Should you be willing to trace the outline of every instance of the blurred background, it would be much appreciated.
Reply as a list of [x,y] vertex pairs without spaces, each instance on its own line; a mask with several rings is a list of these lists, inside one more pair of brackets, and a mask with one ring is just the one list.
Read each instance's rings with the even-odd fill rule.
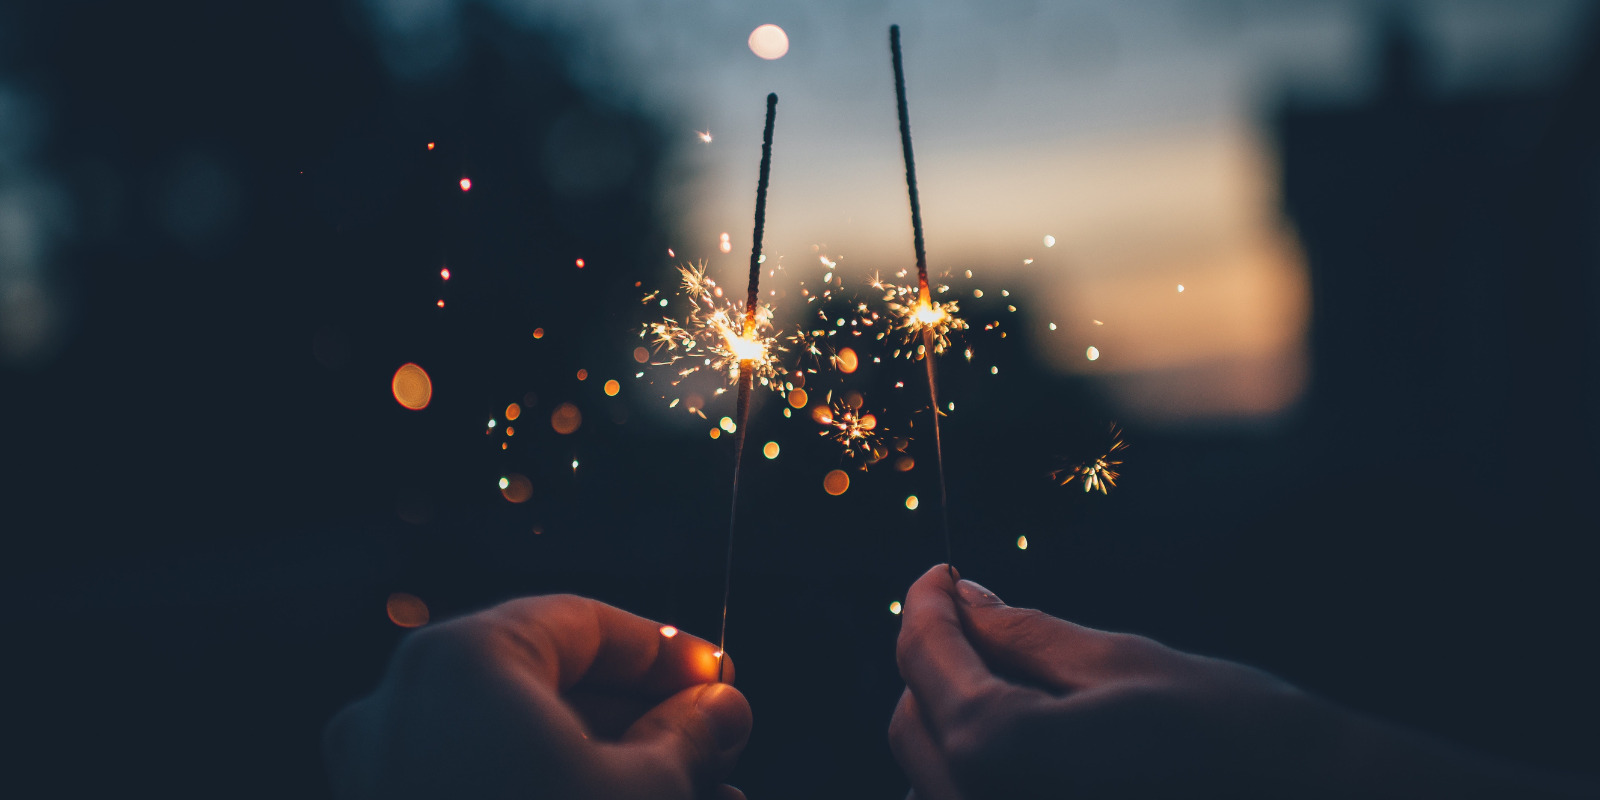
[[[718,423],[734,406],[715,381],[636,360],[641,325],[675,313],[676,266],[701,260],[724,286],[743,289],[765,93],[780,94],[762,290],[787,331],[880,297],[866,283],[914,265],[885,30],[901,24],[930,264],[975,327],[940,363],[955,564],[1012,603],[1258,665],[1331,699],[1503,758],[1593,773],[1600,662],[1594,643],[1600,286],[1600,18],[1581,0],[1029,2],[644,3],[627,0],[374,0],[172,3],[14,2],[0,6],[0,601],[11,617],[3,711],[23,741],[4,752],[4,781],[49,797],[158,785],[168,796],[325,796],[319,731],[332,712],[371,688],[404,631],[522,594],[577,591],[714,638],[733,446]],[[892,651],[905,586],[943,554],[922,371],[867,334],[839,325],[826,349],[851,348],[858,368],[799,374],[810,400],[767,392],[752,413],[728,636],[757,725],[734,781],[754,798],[904,795],[884,734],[900,688]],[[816,434],[818,398],[853,391],[883,416],[893,453],[869,466]],[[1108,496],[1048,475],[1104,451],[1114,421],[1131,445]],[[787,32],[782,56],[750,35],[767,22]],[[823,489],[836,468],[851,478],[842,494]]]

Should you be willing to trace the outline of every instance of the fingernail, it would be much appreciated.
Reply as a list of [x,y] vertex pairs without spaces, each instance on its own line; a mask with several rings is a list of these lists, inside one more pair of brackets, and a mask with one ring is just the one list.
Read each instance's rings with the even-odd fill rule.
[[1003,601],[996,595],[979,584],[970,580],[962,579],[957,584],[957,589],[960,596],[965,603],[970,606],[985,605],[1004,605]]
[[726,684],[717,683],[708,685],[696,699],[696,707],[708,720],[719,750],[728,750],[740,744],[748,735],[751,722],[747,704],[742,700],[734,688]]

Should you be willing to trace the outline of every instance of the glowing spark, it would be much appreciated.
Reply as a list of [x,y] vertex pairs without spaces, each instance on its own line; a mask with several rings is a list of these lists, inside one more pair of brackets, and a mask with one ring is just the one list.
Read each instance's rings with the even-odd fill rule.
[[431,150],[435,149],[435,142],[430,142],[426,144],[426,149],[431,151]]
[[665,625],[660,628],[660,634],[664,637],[669,639],[675,637],[679,631],[673,626],[669,625]]
[[865,412],[843,400],[835,400],[829,409],[819,406],[813,418],[825,428],[818,435],[829,438],[842,447],[845,456],[851,458],[862,457],[872,463],[888,453],[883,444],[883,433],[874,414]]
[[659,365],[679,365],[677,384],[690,375],[703,370],[721,372],[729,384],[737,384],[742,364],[748,364],[753,377],[763,384],[782,392],[781,376],[788,372],[776,359],[788,350],[772,329],[772,308],[764,304],[757,306],[755,329],[747,334],[744,328],[745,311],[741,304],[720,299],[721,291],[703,263],[679,267],[682,284],[679,294],[689,299],[689,312],[682,321],[668,318],[644,326],[639,336],[650,339]]
[[472,182],[470,178],[466,177],[460,178],[459,184],[461,191],[466,192],[470,190],[472,186]]
[[442,280],[448,281],[451,277],[451,271],[447,268],[441,268],[440,272],[440,276]]
[[914,286],[893,284],[874,274],[869,284],[874,289],[881,291],[887,306],[891,328],[899,332],[902,343],[908,346],[903,353],[908,359],[917,360],[926,356],[925,347],[909,347],[928,333],[935,354],[943,354],[951,345],[951,334],[968,329],[968,323],[956,315],[959,311],[958,301],[934,302]]
[[713,137],[709,129],[704,131],[697,131],[698,138],[704,143],[709,144],[713,141]]
[[1115,488],[1116,481],[1121,475],[1115,468],[1124,464],[1119,454],[1128,448],[1120,428],[1113,422],[1110,429],[1111,444],[1104,454],[1093,459],[1073,466],[1052,471],[1049,476],[1064,486],[1076,480],[1082,480],[1084,493],[1097,489],[1103,494],[1108,494],[1110,488]]
[[575,264],[578,269],[583,269],[585,266],[585,260],[581,258],[575,259]]

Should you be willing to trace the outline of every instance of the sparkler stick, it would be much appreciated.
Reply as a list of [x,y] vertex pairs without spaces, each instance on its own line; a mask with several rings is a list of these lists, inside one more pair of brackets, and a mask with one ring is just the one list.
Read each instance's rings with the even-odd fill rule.
[[[898,25],[890,25],[890,44],[897,101],[897,109],[913,228],[913,240],[918,274],[919,294],[917,315],[934,314],[927,274],[927,264],[910,129]],[[932,414],[940,496],[940,515],[946,554],[946,565],[952,564],[952,554],[947,492],[943,459],[939,406],[934,358],[935,352],[935,330],[931,327],[923,327],[923,358],[926,368]]]
[[[728,535],[725,562],[724,592],[718,650],[718,682],[723,682],[728,608],[731,589],[731,574],[740,471],[746,436],[755,365],[754,359],[746,357],[739,360],[739,385],[736,404],[735,451]],[[746,342],[752,342],[756,336],[759,280],[766,200],[770,172],[771,152],[777,97],[774,92],[767,95],[765,123],[756,199],[753,238],[742,339]]]

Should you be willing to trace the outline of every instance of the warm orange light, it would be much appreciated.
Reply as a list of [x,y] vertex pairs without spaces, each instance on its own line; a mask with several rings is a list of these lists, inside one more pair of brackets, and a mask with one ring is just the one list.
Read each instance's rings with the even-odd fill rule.
[[906,472],[914,468],[915,463],[913,458],[909,456],[902,456],[896,460],[894,467],[897,471]]
[[859,358],[853,349],[846,347],[840,349],[835,357],[835,362],[841,372],[848,374],[855,372],[859,365]]
[[469,191],[472,187],[472,183],[471,179],[467,177],[462,177],[459,182],[460,187],[463,192]]
[[647,362],[649,358],[649,352],[646,347],[636,347],[633,352],[633,357],[635,361],[642,364]]
[[577,268],[581,269],[585,267],[585,260],[581,258],[577,258],[575,262]]
[[445,307],[445,301],[441,298],[436,301],[437,307],[441,308]]
[[889,609],[892,614],[897,615],[901,614],[903,607],[899,601],[894,601],[889,604]]
[[841,495],[849,488],[850,480],[848,474],[842,470],[836,469],[826,474],[823,483],[824,490],[830,495],[836,496]]
[[788,402],[791,407],[796,409],[803,408],[808,402],[808,394],[804,389],[796,388],[788,393]]
[[1026,535],[1022,536],[1019,536],[1016,541],[1016,547],[1020,550],[1026,550],[1028,547],[1028,541]]
[[877,422],[875,415],[868,413],[860,416],[858,423],[863,430],[875,430]]
[[552,412],[551,421],[552,428],[559,434],[566,435],[574,432],[582,425],[582,415],[578,407],[571,403],[562,403]]
[[515,431],[514,427],[508,425],[505,431],[505,435],[508,437],[514,436]]
[[422,626],[430,620],[430,613],[426,604],[419,598],[413,595],[397,591],[389,596],[386,603],[386,609],[388,616],[393,623],[400,627],[411,628]]
[[709,430],[709,435],[713,440],[720,438],[722,431],[718,428],[713,428]]
[[421,410],[427,407],[431,400],[432,388],[430,377],[423,368],[413,363],[407,363],[398,368],[391,381],[392,394],[400,405],[411,410]]
[[532,334],[533,338],[537,339],[541,339],[545,334],[545,330],[541,327],[535,329]]
[[442,279],[448,281],[451,276],[451,271],[447,268],[441,268],[440,275]]
[[905,501],[905,507],[909,510],[916,510],[919,505],[919,499],[914,495],[910,495]]
[[675,637],[679,631],[673,626],[669,625],[665,625],[660,628],[660,632],[662,636],[669,639]]
[[505,418],[508,422],[513,421],[519,418],[521,411],[520,405],[516,403],[511,403],[506,408],[504,414]]
[[586,380],[588,376],[588,371],[585,369],[579,369],[576,374],[577,380],[582,381]]
[[763,455],[770,460],[778,457],[780,450],[780,445],[775,441],[768,441],[763,448]]
[[815,421],[819,424],[827,425],[832,423],[833,419],[832,411],[828,406],[819,404],[812,409],[811,415]]
[[429,142],[426,146],[427,149],[431,151],[431,150],[435,149],[435,142]]
[[503,478],[501,491],[504,498],[511,503],[523,503],[531,498],[533,487],[530,479],[523,475],[515,473],[511,473]]
[[604,391],[607,396],[616,396],[620,391],[620,383],[613,379],[611,380],[607,380],[603,387]]

